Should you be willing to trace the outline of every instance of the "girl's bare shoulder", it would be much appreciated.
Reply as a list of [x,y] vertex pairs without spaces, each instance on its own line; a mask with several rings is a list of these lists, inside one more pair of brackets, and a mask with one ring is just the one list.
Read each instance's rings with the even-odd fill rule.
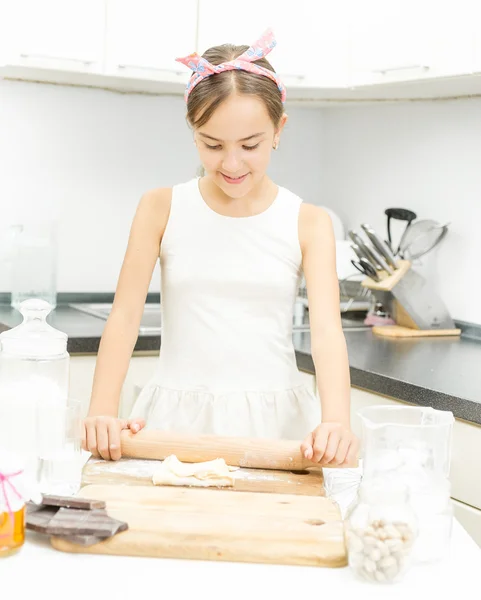
[[160,213],[169,212],[172,200],[172,188],[160,187],[146,191],[142,196],[139,203],[139,207],[145,210]]
[[309,203],[303,202],[300,206],[299,219],[307,224],[313,222],[318,226],[324,224],[325,226],[329,226],[331,219],[327,211],[323,208]]
[[151,226],[162,233],[166,226],[170,213],[172,198],[172,188],[157,188],[146,191],[142,196],[138,204],[136,217],[145,224],[150,223]]
[[299,232],[302,238],[307,239],[313,235],[315,236],[321,234],[323,237],[327,235],[331,234],[333,227],[331,218],[328,212],[322,207],[303,202],[300,207],[299,214]]

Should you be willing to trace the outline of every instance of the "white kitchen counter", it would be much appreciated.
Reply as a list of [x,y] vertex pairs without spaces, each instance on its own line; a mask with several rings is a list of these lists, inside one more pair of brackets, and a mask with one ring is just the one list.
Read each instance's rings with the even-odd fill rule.
[[200,598],[231,600],[238,599],[258,600],[319,600],[328,592],[332,598],[343,600],[351,594],[356,600],[389,599],[415,600],[428,598],[431,593],[442,592],[444,598],[450,592],[459,594],[461,586],[469,588],[462,597],[480,597],[481,550],[456,520],[455,520],[450,558],[437,565],[412,567],[402,582],[387,586],[369,584],[356,580],[348,568],[336,569],[308,567],[292,567],[219,562],[125,557],[65,553],[54,550],[45,537],[28,532],[28,541],[18,554],[0,561],[0,598],[64,600],[111,600],[134,599],[196,600]]

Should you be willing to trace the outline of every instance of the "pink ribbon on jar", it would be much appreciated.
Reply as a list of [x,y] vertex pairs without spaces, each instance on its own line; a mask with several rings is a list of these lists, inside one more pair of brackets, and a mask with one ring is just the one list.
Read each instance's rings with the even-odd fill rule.
[[[9,489],[6,487],[9,486],[10,490],[15,494],[18,499],[22,500],[23,498],[15,486],[11,481],[11,478],[21,475],[24,472],[21,470],[11,473],[4,473],[0,472],[0,489],[3,495],[3,500],[7,509],[7,512],[12,521],[12,528],[14,524],[14,515],[9,499]],[[2,538],[9,537],[6,533],[0,536],[0,540]],[[2,501],[0,496],[0,505]]]

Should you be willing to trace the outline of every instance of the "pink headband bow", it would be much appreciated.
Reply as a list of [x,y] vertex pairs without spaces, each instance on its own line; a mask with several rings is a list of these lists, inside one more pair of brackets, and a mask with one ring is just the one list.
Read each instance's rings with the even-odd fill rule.
[[249,49],[237,58],[219,65],[213,65],[195,52],[185,57],[176,59],[176,61],[182,63],[194,71],[194,73],[188,83],[186,88],[184,97],[186,102],[193,88],[204,79],[214,74],[237,69],[268,77],[276,83],[281,93],[281,99],[284,104],[286,97],[286,91],[285,87],[278,76],[273,71],[252,63],[255,61],[266,56],[276,45],[276,41],[272,30],[268,29]]

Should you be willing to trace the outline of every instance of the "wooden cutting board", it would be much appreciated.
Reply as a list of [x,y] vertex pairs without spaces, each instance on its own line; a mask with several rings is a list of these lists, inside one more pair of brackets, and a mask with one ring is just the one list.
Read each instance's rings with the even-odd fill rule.
[[[233,472],[234,482],[234,488],[222,488],[229,491],[282,493],[287,494],[319,496],[325,496],[323,476],[321,467],[303,471],[282,471],[241,468]],[[97,484],[116,484],[152,486],[152,476],[155,469],[160,465],[161,461],[153,460],[140,460],[123,458],[118,461],[108,461],[91,458],[84,467],[82,475],[82,485]]]
[[129,529],[109,539],[89,547],[83,547],[58,538],[52,538],[51,543],[56,549],[68,552],[243,562],[338,567],[347,565],[341,517],[337,506],[328,498],[294,495],[225,491],[162,486],[156,487],[115,485],[88,485],[80,491],[79,496],[106,501],[108,514],[114,518],[127,521]]
[[425,330],[417,329],[395,325],[387,325],[385,326],[376,326],[372,327],[372,332],[377,335],[385,337],[405,338],[422,337],[430,337],[457,336],[461,334],[461,329]]

